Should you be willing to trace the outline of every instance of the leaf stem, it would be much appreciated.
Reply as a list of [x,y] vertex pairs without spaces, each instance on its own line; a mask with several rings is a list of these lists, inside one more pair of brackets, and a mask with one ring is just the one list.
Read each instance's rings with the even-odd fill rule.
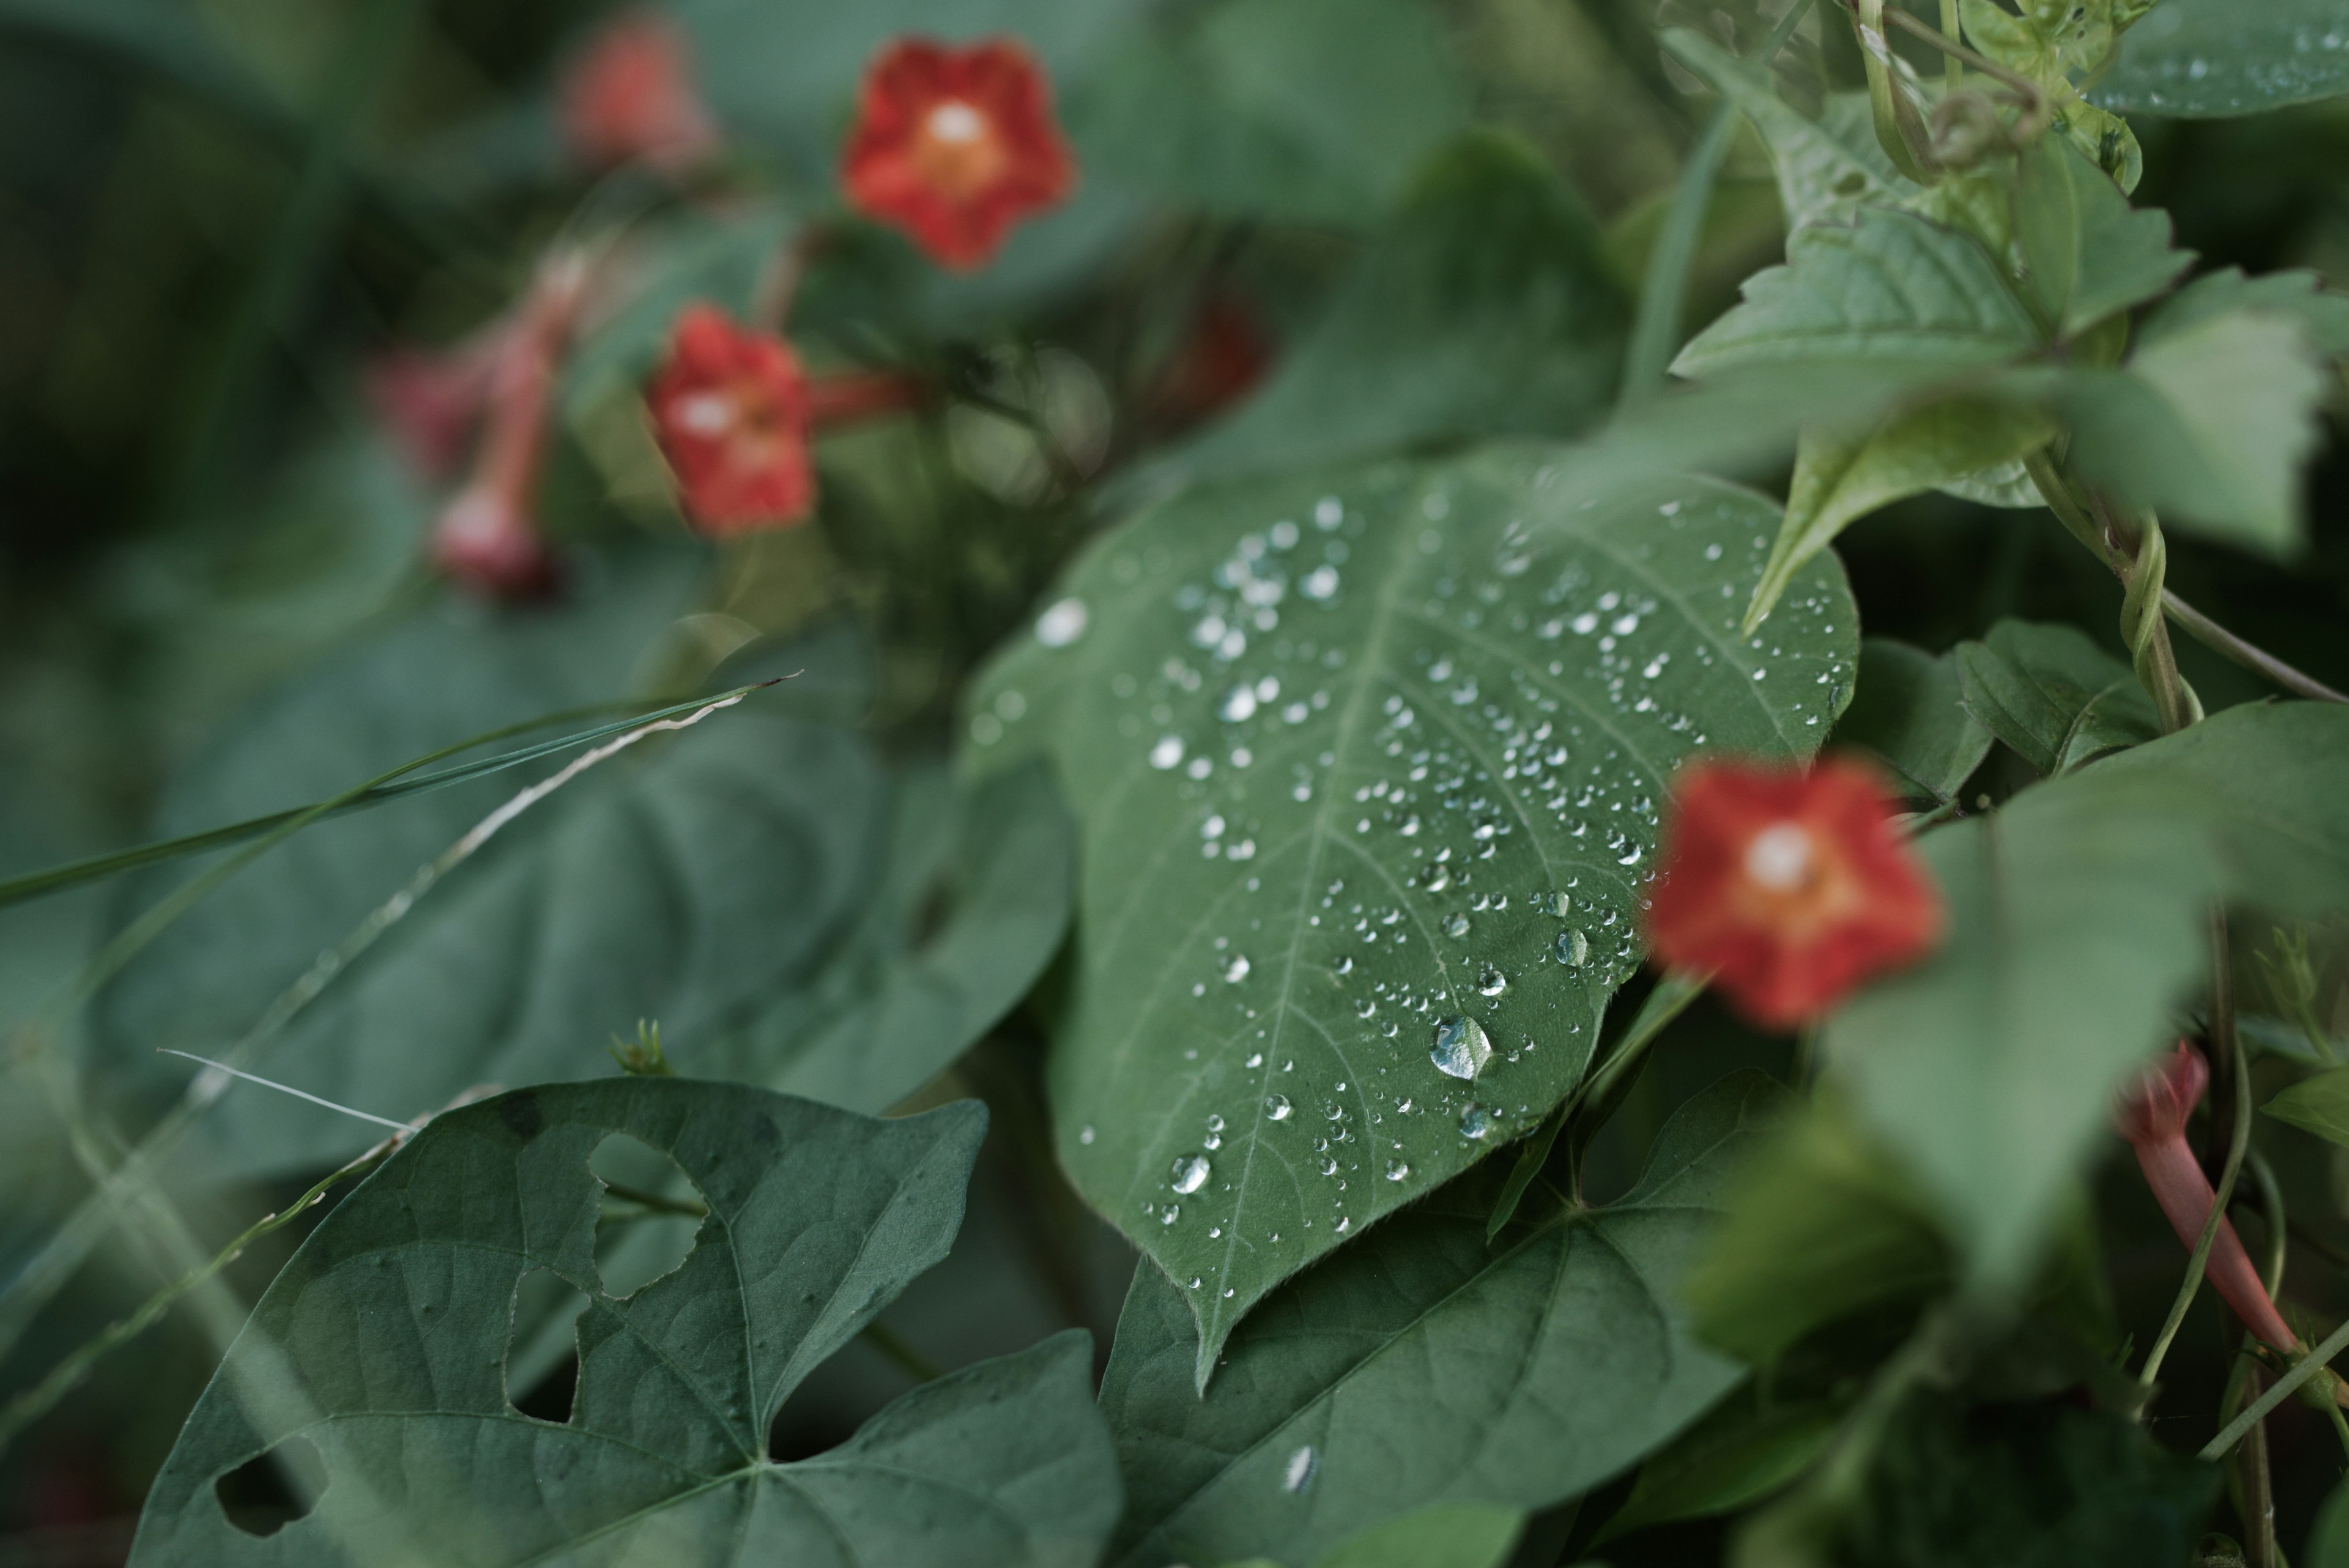
[[2189,1268],[2162,1328],[2139,1372],[2140,1420],[2149,1407],[2159,1369],[2204,1277],[2212,1249],[2248,1149],[2251,1127],[2251,1098],[2247,1063],[2233,1024],[2226,935],[2222,918],[2214,914],[2212,920],[2213,971],[2210,1028],[2213,1043],[2230,1061],[2234,1083],[2233,1128],[2215,1197],[2189,1258]]
[[2349,1346],[2349,1322],[2344,1322],[2306,1355],[2298,1361],[2197,1454],[2200,1459],[2214,1462],[2222,1457],[2253,1427],[2285,1398],[2292,1395],[2325,1367],[2332,1358]]
[[928,1383],[944,1376],[943,1370],[923,1355],[901,1335],[876,1318],[866,1324],[859,1334],[887,1360],[916,1382]]

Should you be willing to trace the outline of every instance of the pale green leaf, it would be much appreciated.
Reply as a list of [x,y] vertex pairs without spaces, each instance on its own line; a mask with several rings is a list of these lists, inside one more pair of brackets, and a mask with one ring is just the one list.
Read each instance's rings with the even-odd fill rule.
[[2329,359],[2349,355],[2349,296],[2326,289],[2321,277],[2308,271],[2285,271],[2251,278],[2232,265],[2197,277],[2146,317],[2142,330],[2149,341],[2176,335],[2205,321],[2238,310],[2252,310],[2288,317],[2301,323],[2316,352]]
[[2292,1085],[2268,1100],[2262,1107],[2267,1115],[2337,1144],[2349,1147],[2349,1066],[2323,1072]]
[[1862,204],[1890,205],[1916,192],[1917,187],[1894,168],[1875,137],[1866,92],[1828,94],[1819,119],[1808,118],[1778,96],[1768,72],[1725,51],[1698,33],[1672,27],[1661,36],[1665,49],[1717,90],[1754,124],[1770,152],[1788,231],[1816,223],[1848,224]]
[[1813,428],[1800,437],[1785,517],[1744,620],[1749,633],[1765,618],[1796,570],[1857,519],[1892,503],[2013,460],[2046,443],[2055,428],[2035,410],[1978,399],[1961,398],[1913,409],[1858,429]]
[[2094,98],[2108,109],[2187,118],[2249,115],[2349,92],[2349,5],[2341,0],[2264,0],[2251,5],[2237,0],[2164,0],[2127,36],[2116,66],[2096,88]]
[[1955,654],[1934,655],[1889,639],[1871,638],[1863,640],[1857,687],[1850,705],[1836,728],[1835,740],[1870,750],[1915,790],[1941,803],[1952,800],[1987,754],[1993,737],[1962,705],[1961,677]]
[[2097,647],[2085,633],[2071,626],[2004,620],[1992,627],[1982,641],[1961,644],[1955,656],[1961,679],[1962,702],[1978,722],[2018,753],[2043,777],[2057,774],[2111,750],[2152,739],[2160,731],[2151,703],[2130,666]]
[[1864,207],[1852,228],[1820,224],[1797,231],[1790,240],[1788,264],[1759,273],[1745,284],[1744,301],[1688,344],[1672,368],[1679,374],[1699,378],[1749,367],[1826,358],[1936,358],[1955,369],[2010,359],[2038,347],[2038,331],[1989,254],[1976,239],[1904,211]]
[[1854,607],[1831,559],[1809,566],[1766,637],[1740,641],[1734,626],[1777,509],[1720,482],[1680,480],[1586,506],[1575,503],[1568,452],[1505,448],[1436,465],[1390,464],[1185,495],[1109,533],[1057,590],[1081,609],[1082,633],[1066,647],[1026,642],[985,677],[973,705],[979,761],[1049,748],[1085,836],[1077,976],[1050,1072],[1059,1154],[1080,1190],[1175,1278],[1200,1278],[1201,1380],[1230,1326],[1288,1274],[1539,1121],[1580,1076],[1607,996],[1636,966],[1637,898],[1651,872],[1656,815],[1673,768],[1698,746],[1795,758],[1813,752],[1847,696],[1857,643]]
[[1627,306],[1588,213],[1551,169],[1520,143],[1482,132],[1446,147],[1420,174],[1389,224],[1371,240],[1312,327],[1287,352],[1268,382],[1230,418],[1151,463],[1123,487],[1142,495],[1193,483],[1286,470],[1477,435],[1568,435],[1589,424],[1608,408],[1617,384]]
[[2046,137],[2021,158],[2013,187],[2014,233],[2025,265],[2027,285],[2044,320],[2058,337],[2067,337],[2115,313],[2163,294],[2193,260],[2193,253],[2171,248],[2169,218],[2160,212],[2134,210],[2115,182],[2065,138]]
[[2292,554],[2303,537],[2299,496],[2301,467],[2319,441],[2318,409],[2328,378],[2311,352],[2306,332],[2293,317],[2254,309],[2208,316],[2144,339],[2124,370],[2080,372],[2063,384],[2059,405],[2074,429],[2073,462],[2091,479],[2184,528],[2272,556]]
[[1669,1439],[1735,1384],[1741,1373],[1692,1339],[1673,1301],[1678,1279],[1725,1199],[1746,1146],[1782,1113],[1791,1096],[1756,1073],[1727,1079],[1682,1108],[1659,1137],[1642,1180],[1617,1204],[1580,1210],[1546,1195],[1488,1247],[1485,1231],[1499,1170],[1447,1187],[1299,1278],[1232,1336],[1221,1374],[1202,1397],[1194,1393],[1195,1334],[1183,1289],[1146,1266],[1136,1272],[1102,1391],[1131,1501],[1114,1559],[1123,1568],[1257,1553],[1303,1563],[1353,1531],[1440,1501],[1542,1509],[1595,1486]]
[[[131,1560],[138,1564],[637,1563],[983,1564],[1077,1568],[1093,1562],[1120,1507],[1112,1452],[1087,1394],[1087,1348],[1081,1334],[916,1388],[832,1452],[784,1466],[767,1458],[769,1423],[792,1388],[948,1250],[986,1118],[969,1103],[885,1124],[755,1090],[670,1079],[625,1079],[516,1092],[439,1116],[329,1215],[271,1285],[193,1413],[150,1491]],[[672,1160],[709,1208],[682,1263],[622,1298],[606,1293],[595,1249],[603,1191],[588,1160],[616,1133]],[[541,1270],[584,1297],[577,1388],[567,1420],[532,1418],[511,1405],[503,1366],[516,1297]],[[323,1461],[325,1486],[313,1511],[264,1538],[224,1518],[213,1484],[222,1473],[295,1438]]]

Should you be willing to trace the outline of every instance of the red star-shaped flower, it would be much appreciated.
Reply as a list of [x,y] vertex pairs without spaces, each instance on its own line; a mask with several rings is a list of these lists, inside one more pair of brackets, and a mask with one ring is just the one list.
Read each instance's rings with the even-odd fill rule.
[[1047,75],[1024,49],[1008,39],[985,40],[960,50],[921,38],[903,38],[888,46],[869,67],[861,89],[857,119],[843,159],[843,182],[857,209],[905,230],[940,265],[960,270],[977,268],[992,258],[1017,221],[1062,202],[1074,184],[1074,164],[1051,109]]
[[685,169],[716,151],[720,136],[694,88],[685,44],[673,24],[656,12],[623,14],[598,31],[566,68],[560,88],[562,121],[566,144],[581,161],[597,170],[638,161],[670,171]]
[[1743,1012],[1765,1027],[1783,1028],[1816,1017],[1870,975],[1911,961],[1936,943],[1943,922],[1939,895],[1924,868],[1890,822],[1896,806],[1871,769],[1856,762],[1827,760],[1807,769],[1714,759],[1689,763],[1675,779],[1673,805],[1664,826],[1661,875],[1652,892],[1647,929],[1655,953],[1671,967],[1714,971],[1714,985]]
[[685,516],[703,535],[721,536],[796,524],[812,510],[815,484],[808,441],[808,390],[800,365],[790,346],[775,336],[739,327],[713,306],[693,304],[681,312],[675,324],[669,355],[648,388],[647,400],[658,443],[678,481]]

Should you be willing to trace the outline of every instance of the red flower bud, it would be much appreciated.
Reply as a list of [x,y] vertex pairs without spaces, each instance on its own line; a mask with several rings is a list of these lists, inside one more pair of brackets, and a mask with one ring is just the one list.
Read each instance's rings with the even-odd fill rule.
[[1211,296],[1194,320],[1189,332],[1158,379],[1153,400],[1166,419],[1176,425],[1189,425],[1208,419],[1249,394],[1269,370],[1277,350],[1254,313],[1233,296],[1221,294]]
[[638,161],[669,172],[680,171],[709,157],[720,145],[719,134],[694,88],[685,43],[673,24],[657,12],[642,11],[618,16],[601,28],[566,68],[560,89],[562,126],[572,154],[590,168],[605,169]]
[[713,306],[693,304],[679,314],[673,330],[670,353],[647,390],[657,441],[678,480],[682,510],[696,530],[713,537],[790,525],[802,522],[813,508],[815,480],[808,444],[809,391],[795,354],[780,337],[739,327]]
[[440,479],[453,472],[461,459],[487,400],[499,346],[507,324],[503,321],[442,354],[397,348],[376,358],[363,373],[363,388],[368,402],[418,472]]
[[869,67],[861,89],[857,119],[843,156],[843,177],[851,202],[858,210],[905,230],[938,264],[958,270],[975,269],[991,259],[1016,222],[1064,201],[1075,182],[1074,164],[1051,108],[1048,79],[1041,67],[1014,41],[995,38],[957,50],[927,39],[905,38],[889,45]]
[[[2182,1041],[2170,1054],[2150,1068],[2116,1106],[2116,1122],[2133,1147],[2147,1183],[2178,1238],[2191,1253],[2216,1202],[2216,1193],[2184,1137],[2187,1122],[2207,1088],[2209,1072],[2200,1054]],[[2279,1351],[2296,1352],[2300,1342],[2276,1309],[2230,1220],[2221,1218],[2204,1271],[2207,1278],[2252,1334]]]
[[460,582],[500,597],[526,597],[553,587],[553,561],[530,516],[517,499],[492,482],[477,482],[458,493],[440,513],[431,542],[434,566]]
[[1938,940],[1943,921],[1939,896],[1921,863],[1891,824],[1895,805],[1871,769],[1856,762],[1829,759],[1809,769],[1715,759],[1689,763],[1673,782],[1674,800],[1664,825],[1661,873],[1647,917],[1648,936],[1659,959],[1673,967],[1714,971],[1714,984],[1738,1011],[1767,1027],[1788,1027],[1827,1011],[1866,978],[1917,959]]

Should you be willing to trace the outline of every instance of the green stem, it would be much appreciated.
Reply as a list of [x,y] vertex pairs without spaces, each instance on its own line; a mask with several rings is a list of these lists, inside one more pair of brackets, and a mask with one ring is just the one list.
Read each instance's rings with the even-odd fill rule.
[[[1958,40],[1961,36],[1959,0],[1940,0],[1940,32],[1947,40]],[[1962,62],[1955,51],[1945,51],[1943,56],[1946,89],[1952,92],[1960,89],[1962,80]]]
[[2298,1361],[2213,1439],[2197,1456],[2209,1463],[2220,1459],[2271,1411],[2323,1369],[2332,1358],[2349,1346],[2349,1322],[2344,1322],[2306,1355]]
[[942,1370],[894,1330],[876,1319],[867,1324],[860,1332],[860,1336],[900,1370],[917,1382],[925,1383],[936,1380],[945,1375]]
[[2247,1064],[2233,1025],[2226,936],[2222,917],[2212,916],[2213,971],[2210,1023],[2212,1041],[2230,1064],[2234,1083],[2234,1117],[2229,1148],[2210,1210],[2200,1231],[2183,1281],[2163,1326],[2139,1373],[2140,1420],[2150,1407],[2152,1392],[2162,1363],[2203,1280],[2210,1252],[2248,1149],[2251,1127],[2251,1097]]
[[2280,1300],[2288,1251],[2288,1217],[2283,1193],[2271,1165],[2257,1149],[2250,1149],[2246,1159],[2261,1199],[2262,1213],[2268,1232],[2266,1262],[2261,1273],[2263,1285],[2271,1300]]

